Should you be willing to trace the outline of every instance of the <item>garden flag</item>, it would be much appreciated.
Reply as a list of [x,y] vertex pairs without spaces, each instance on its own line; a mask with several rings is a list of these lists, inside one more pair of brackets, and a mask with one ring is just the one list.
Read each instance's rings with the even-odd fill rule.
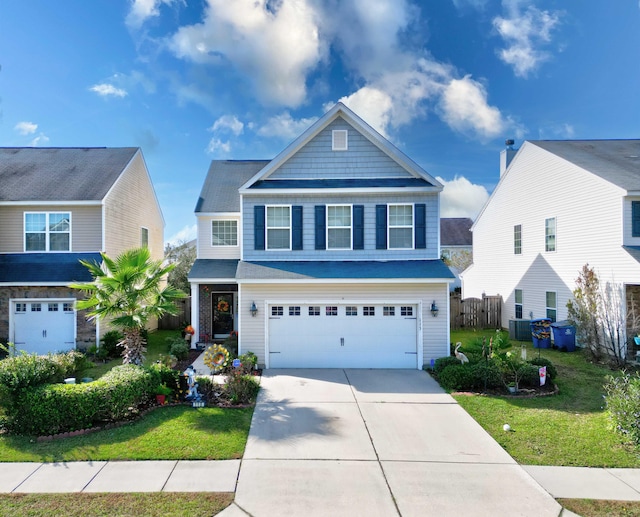
[[540,387],[541,386],[545,385],[546,379],[546,366],[543,366],[539,368],[540,383]]

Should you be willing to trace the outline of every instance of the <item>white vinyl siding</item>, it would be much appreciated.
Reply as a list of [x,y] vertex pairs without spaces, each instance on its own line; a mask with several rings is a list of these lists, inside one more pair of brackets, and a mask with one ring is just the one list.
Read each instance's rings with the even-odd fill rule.
[[266,206],[266,246],[267,250],[291,250],[291,206]]
[[414,230],[413,205],[409,204],[403,205],[388,205],[388,237],[389,249],[413,249],[414,245]]
[[327,240],[326,240],[328,249],[348,250],[352,248],[352,205],[328,205],[326,215]]

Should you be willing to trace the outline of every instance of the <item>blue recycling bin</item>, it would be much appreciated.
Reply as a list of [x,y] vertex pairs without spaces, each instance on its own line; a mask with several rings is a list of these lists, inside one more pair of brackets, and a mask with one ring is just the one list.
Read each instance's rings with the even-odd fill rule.
[[572,352],[576,350],[576,341],[575,337],[576,331],[575,327],[567,321],[559,321],[551,324],[555,347],[562,351]]
[[531,321],[530,325],[533,343],[534,348],[551,348],[551,331],[550,327],[551,323],[551,319],[547,318],[541,318],[539,319],[535,319]]

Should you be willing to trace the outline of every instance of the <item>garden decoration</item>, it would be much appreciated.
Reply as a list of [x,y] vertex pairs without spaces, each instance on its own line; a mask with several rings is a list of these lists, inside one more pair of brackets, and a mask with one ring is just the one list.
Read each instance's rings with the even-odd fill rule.
[[187,342],[190,342],[192,338],[192,337],[195,333],[195,332],[194,328],[190,325],[188,325],[184,330],[184,337]]
[[189,389],[187,394],[184,400],[192,401],[192,407],[204,407],[204,401],[200,393],[198,393],[198,387],[199,385],[196,380],[196,371],[193,365],[189,365],[183,374],[187,377],[187,384]]
[[462,364],[470,362],[469,361],[469,360],[465,354],[461,352],[458,351],[461,346],[463,345],[459,341],[456,345],[454,352],[455,357],[459,360],[460,360]]
[[229,303],[225,300],[220,300],[217,305],[217,310],[220,312],[225,312],[223,313],[229,312],[229,307],[230,309]]
[[229,353],[227,349],[221,345],[216,344],[209,347],[204,354],[204,362],[211,370],[212,374],[220,372],[228,364],[229,358]]

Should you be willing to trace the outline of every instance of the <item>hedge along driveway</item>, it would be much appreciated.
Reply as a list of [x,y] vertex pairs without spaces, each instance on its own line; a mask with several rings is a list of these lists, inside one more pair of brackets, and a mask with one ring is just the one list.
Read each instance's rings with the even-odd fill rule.
[[[459,404],[477,421],[521,464],[602,467],[640,467],[640,455],[634,446],[623,443],[621,436],[612,432],[604,406],[604,386],[606,376],[618,373],[605,366],[589,363],[581,352],[567,353],[544,349],[533,349],[531,343],[526,343],[529,358],[540,355],[552,361],[558,370],[557,384],[559,388],[559,395],[535,398],[527,398],[475,395],[454,395]],[[503,425],[508,423],[515,432],[504,432]],[[466,336],[458,337],[452,331],[452,340],[463,340]],[[514,348],[519,350],[521,342],[513,342]]]
[[108,460],[192,460],[201,459],[216,460],[241,458],[246,444],[253,408],[241,408],[237,409],[208,407],[195,409],[187,405],[179,405],[157,408],[137,421],[115,428],[98,431],[84,435],[39,443],[34,437],[0,435],[0,462],[32,461],[36,462]]

